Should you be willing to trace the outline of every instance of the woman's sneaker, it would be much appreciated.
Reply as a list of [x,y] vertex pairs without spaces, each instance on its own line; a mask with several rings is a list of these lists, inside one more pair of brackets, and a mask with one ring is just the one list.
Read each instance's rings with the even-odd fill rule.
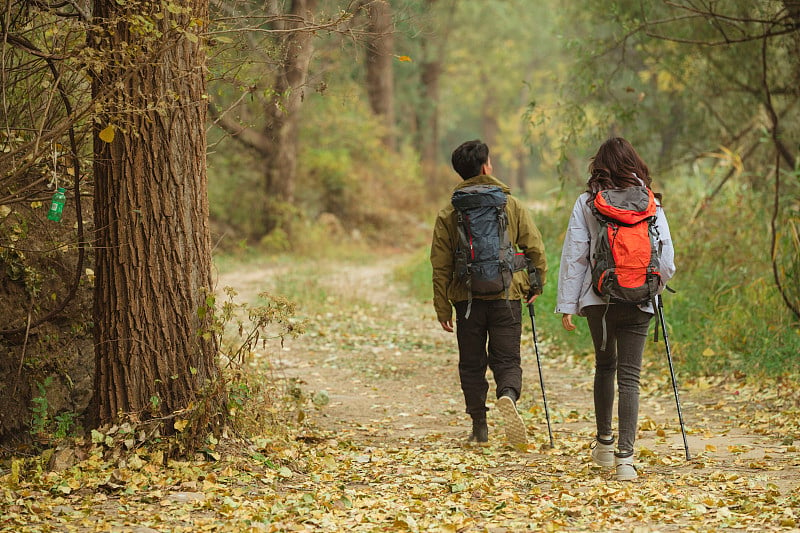
[[614,458],[614,462],[616,469],[616,478],[620,481],[628,481],[638,479],[638,474],[633,462],[633,452],[624,457],[620,457],[615,454]]
[[597,437],[591,446],[592,449],[591,456],[595,464],[602,467],[611,467],[615,466],[614,455],[614,439],[612,438],[607,441]]

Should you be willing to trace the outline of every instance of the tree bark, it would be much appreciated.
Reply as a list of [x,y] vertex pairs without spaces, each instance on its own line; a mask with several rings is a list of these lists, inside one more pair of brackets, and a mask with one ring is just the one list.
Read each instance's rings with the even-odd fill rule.
[[[208,0],[180,0],[177,14],[153,2],[119,3],[114,0],[94,0],[94,15],[103,32],[92,37],[99,52],[110,58],[93,81],[93,94],[104,107],[97,123],[94,141],[96,268],[94,323],[96,367],[95,384],[90,418],[97,424],[113,421],[126,414],[141,419],[168,415],[186,408],[199,398],[204,387],[218,378],[216,337],[205,333],[210,318],[202,313],[212,286],[206,164],[206,102],[205,57],[193,21],[207,19]],[[158,38],[133,27],[135,15],[149,20],[161,32]],[[115,124],[115,136],[110,143],[97,135],[108,124]]]
[[392,10],[387,0],[376,0],[368,5],[369,19],[369,41],[367,45],[366,63],[367,69],[367,89],[371,108],[376,115],[381,118],[386,130],[382,138],[383,144],[394,151],[396,147],[394,101],[394,84],[393,65],[394,31],[392,19]]

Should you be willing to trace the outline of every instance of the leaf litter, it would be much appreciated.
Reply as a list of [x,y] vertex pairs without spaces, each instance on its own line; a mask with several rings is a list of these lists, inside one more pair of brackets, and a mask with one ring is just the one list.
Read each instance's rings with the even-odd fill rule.
[[[616,482],[611,471],[593,466],[589,457],[593,429],[590,356],[563,353],[540,331],[540,349],[556,446],[550,449],[533,355],[522,355],[527,389],[519,404],[531,442],[522,451],[506,445],[501,424],[489,413],[490,443],[483,446],[466,444],[468,426],[456,373],[455,338],[439,330],[428,302],[413,302],[392,284],[386,260],[378,265],[349,265],[346,283],[331,278],[332,309],[309,315],[308,334],[286,343],[276,357],[263,358],[275,378],[296,384],[302,415],[263,435],[227,438],[190,460],[169,460],[156,448],[143,447],[122,455],[107,452],[123,435],[94,434],[85,442],[38,457],[13,459],[0,473],[0,531],[177,531],[410,531],[468,532],[553,531],[797,531],[800,523],[797,469],[800,465],[800,398],[797,379],[752,382],[741,376],[681,378],[681,399],[692,459],[686,462],[669,377],[665,366],[651,363],[643,370],[637,460],[641,478],[634,482]],[[73,454],[63,467],[52,468],[54,453]],[[351,298],[357,292],[381,295],[381,301]],[[523,333],[523,354],[533,352]]]

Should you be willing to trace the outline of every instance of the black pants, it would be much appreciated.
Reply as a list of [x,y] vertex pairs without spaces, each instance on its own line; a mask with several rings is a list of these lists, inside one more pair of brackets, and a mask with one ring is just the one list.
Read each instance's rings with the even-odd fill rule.
[[459,375],[466,405],[466,412],[474,419],[486,418],[486,399],[489,386],[486,376],[487,367],[491,369],[495,382],[498,396],[505,389],[512,389],[518,399],[522,388],[522,373],[520,353],[521,321],[521,301],[473,299],[469,319],[464,318],[468,302],[455,302],[457,322],[456,332],[459,350]]
[[[623,452],[633,452],[637,429],[639,405],[639,386],[643,352],[645,345],[650,321],[653,315],[642,311],[636,305],[622,304],[611,304],[606,311],[606,305],[589,306],[584,309],[595,350],[594,403],[598,435],[612,435],[612,420],[615,395],[615,377],[619,396],[618,409],[619,430],[618,451]],[[602,350],[603,327],[604,313],[606,325],[606,349]]]

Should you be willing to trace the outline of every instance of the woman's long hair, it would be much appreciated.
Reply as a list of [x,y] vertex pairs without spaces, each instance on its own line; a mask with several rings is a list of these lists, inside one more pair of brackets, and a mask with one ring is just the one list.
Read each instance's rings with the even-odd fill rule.
[[[628,141],[620,137],[614,137],[606,141],[601,145],[596,154],[591,160],[589,167],[590,177],[587,183],[587,192],[591,193],[592,197],[599,191],[612,188],[624,188],[644,185],[651,189],[652,178],[648,167]],[[660,201],[661,193],[654,194]]]

